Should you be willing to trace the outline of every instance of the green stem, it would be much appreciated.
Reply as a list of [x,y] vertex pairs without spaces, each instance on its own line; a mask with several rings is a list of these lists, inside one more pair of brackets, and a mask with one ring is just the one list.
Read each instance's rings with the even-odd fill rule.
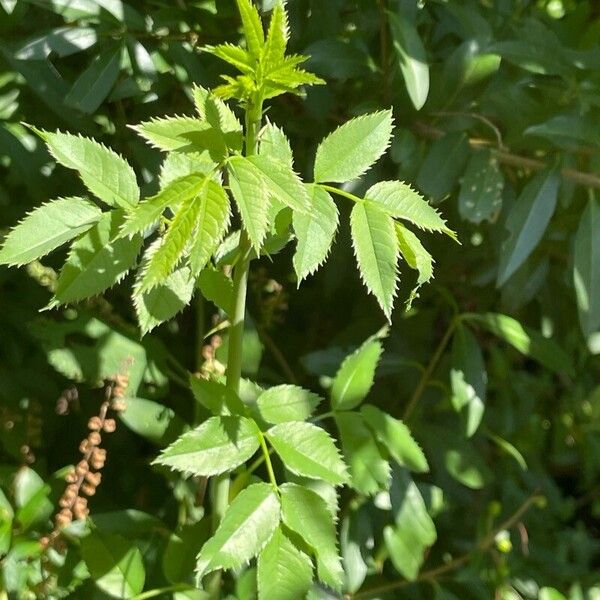
[[263,433],[259,431],[259,439],[262,451],[265,461],[269,479],[275,491],[277,491],[278,487],[274,472],[269,450],[267,446],[265,438]]
[[323,189],[330,192],[344,197],[358,203],[363,202],[364,200],[355,195],[351,193],[336,187],[323,184],[317,184]]
[[[233,277],[234,305],[229,330],[229,341],[227,362],[226,387],[237,394],[241,377],[241,372],[243,349],[243,338],[249,268],[251,257],[251,244],[246,231],[242,228],[238,247],[239,259],[234,269]],[[213,510],[212,521],[214,533],[226,512],[229,502],[230,481],[229,476],[225,473],[214,478],[211,482],[211,497]],[[246,110],[246,137],[245,156],[256,154],[257,149],[257,136],[260,126],[262,115],[262,98],[258,98],[254,103],[249,104]],[[221,571],[216,571],[207,582],[206,588],[212,598],[219,598],[221,585]]]
[[444,335],[440,341],[429,363],[424,371],[418,384],[409,402],[404,411],[403,420],[407,421],[410,417],[417,403],[425,390],[434,371],[439,362],[448,343],[461,317],[453,318]]

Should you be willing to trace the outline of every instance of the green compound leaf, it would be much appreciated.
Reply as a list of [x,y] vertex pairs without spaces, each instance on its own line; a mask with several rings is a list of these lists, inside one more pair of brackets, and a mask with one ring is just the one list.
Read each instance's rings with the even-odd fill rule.
[[269,122],[262,130],[260,136],[259,155],[275,160],[286,165],[293,170],[293,155],[289,140],[282,129]]
[[202,148],[195,147],[192,141],[192,133],[200,134],[203,131],[208,131],[210,126],[196,118],[183,116],[174,116],[163,118],[155,118],[131,127],[135,131],[155,148],[165,151],[193,151],[191,150],[201,151]]
[[319,580],[336,590],[340,590],[343,582],[343,570],[337,547],[337,539],[334,522],[324,499],[315,492],[305,487],[291,483],[286,483],[280,487],[281,495],[282,519],[285,525],[300,536],[311,548],[316,557]]
[[154,225],[167,207],[175,207],[180,203],[187,201],[200,193],[206,184],[206,175],[198,174],[191,174],[177,179],[173,181],[157,194],[140,202],[131,212],[126,215],[126,220],[118,236],[124,237],[143,232]]
[[374,382],[375,372],[383,350],[381,341],[373,336],[368,339],[355,351],[344,359],[335,377],[331,390],[331,400],[332,408],[336,410],[351,410],[360,404],[368,394]]
[[175,151],[167,154],[160,168],[159,181],[159,186],[162,191],[172,182],[182,177],[193,174],[199,174],[210,175],[216,171],[217,166],[207,153],[180,153]]
[[249,486],[238,495],[229,506],[214,536],[205,543],[198,556],[196,571],[199,577],[218,569],[228,569],[240,567],[261,552],[279,525],[281,513],[280,502],[272,486],[265,483],[258,483]]
[[191,389],[195,399],[203,405],[208,410],[215,415],[225,415],[243,412],[244,406],[237,394],[218,381],[190,375],[189,380]]
[[407,308],[410,308],[412,302],[418,295],[419,288],[433,277],[433,258],[424,247],[416,235],[399,222],[395,222],[395,226],[400,253],[408,265],[413,269],[418,270],[417,284],[410,294],[407,304]]
[[600,208],[597,198],[591,197],[582,215],[575,238],[574,253],[573,278],[576,294],[580,325],[583,333],[588,340],[588,344],[593,352],[591,341],[600,329]]
[[264,180],[255,166],[242,156],[231,157],[228,163],[229,179],[230,188],[240,213],[245,228],[255,250],[259,251],[268,229],[268,221],[269,195],[265,187]]
[[469,313],[462,316],[467,321],[477,323],[485,329],[511,345],[520,352],[534,359],[547,368],[557,373],[565,372],[572,375],[574,371],[573,363],[569,355],[553,340],[545,337],[539,332],[523,325],[513,318],[506,315],[495,313],[476,314]]
[[338,128],[322,141],[317,150],[314,173],[315,182],[345,182],[359,177],[369,169],[381,156],[386,150],[390,143],[392,131],[392,109],[369,114],[353,119]]
[[395,525],[384,527],[384,540],[394,567],[408,580],[414,580],[417,576],[424,560],[427,549],[436,541],[437,537],[435,526],[428,512],[424,501],[418,488],[406,471],[403,470],[395,473],[391,492],[392,508],[395,513]]
[[295,211],[309,213],[311,206],[310,198],[306,189],[299,177],[284,163],[259,155],[255,155],[244,159],[249,162],[256,168],[263,180],[265,189],[270,197],[281,202]]
[[376,204],[367,200],[355,204],[352,211],[350,220],[353,245],[361,278],[369,291],[375,296],[386,317],[390,321],[397,286],[398,274],[397,264],[398,260],[398,245],[392,217],[380,210]]
[[337,230],[339,217],[338,209],[329,193],[317,185],[307,185],[311,200],[311,212],[307,213],[294,212],[292,220],[294,232],[297,239],[296,251],[293,258],[293,264],[299,282],[316,271],[327,258]]
[[186,433],[163,451],[153,463],[170,467],[187,475],[204,476],[213,476],[233,469],[245,462],[255,453],[259,446],[258,431],[256,424],[251,420],[244,417],[234,416],[221,416],[209,418],[197,428]]
[[83,559],[96,586],[113,598],[126,599],[131,599],[143,590],[145,578],[145,573],[142,555],[139,549],[130,541],[118,535],[106,535],[93,530],[90,534],[83,538],[81,544],[81,551]]
[[367,404],[361,407],[361,413],[367,425],[375,436],[399,465],[404,466],[413,472],[425,472],[429,471],[427,460],[422,450],[412,436],[408,427],[401,421],[391,416],[373,405]]
[[195,237],[190,253],[190,264],[193,277],[197,276],[208,263],[213,254],[217,249],[229,226],[230,212],[229,197],[221,185],[213,180],[209,180],[200,200],[200,209],[196,217],[198,225],[194,235]]
[[284,384],[269,388],[258,397],[257,401],[257,405],[260,415],[267,423],[278,424],[290,421],[303,421],[309,418],[322,399],[316,394],[295,385]]
[[348,482],[348,477],[345,465],[333,440],[325,430],[315,425],[299,421],[293,421],[277,425],[268,430],[265,435],[287,468],[294,474],[311,478],[324,480],[335,485],[341,485]]
[[57,162],[70,169],[78,171],[83,182],[90,192],[110,206],[119,206],[127,210],[133,208],[139,200],[139,190],[134,172],[130,165],[119,155],[96,141],[83,137],[60,132],[37,132],[45,140],[50,152]]
[[497,282],[500,288],[531,254],[541,240],[555,210],[558,194],[560,179],[556,172],[551,171],[538,174],[529,181],[515,202],[506,219],[506,224],[509,234],[502,247]]
[[279,527],[275,532],[259,556],[257,564],[257,574],[258,596],[259,600],[303,600],[312,584],[313,568],[311,558],[296,547]]
[[425,49],[416,27],[401,15],[387,12],[391,32],[393,45],[397,55],[400,69],[405,82],[408,94],[416,110],[420,110],[426,102],[429,90],[429,71]]
[[335,414],[335,420],[339,431],[344,456],[349,468],[351,479],[351,486],[364,495],[371,496],[378,492],[389,488],[390,480],[390,464],[382,455],[374,437],[370,430],[366,425],[362,416],[355,412],[343,412]]
[[13,228],[4,241],[0,254],[0,263],[11,265],[23,265],[44,256],[60,246],[88,230],[102,218],[102,211],[92,203],[82,198],[72,197],[57,199],[42,205],[31,212],[17,225]]
[[187,306],[191,300],[194,288],[194,280],[188,267],[183,267],[170,274],[165,281],[148,292],[134,296],[134,306],[142,335],[146,334],[160,324],[172,318]]
[[265,42],[264,37],[264,33],[260,16],[257,10],[250,0],[236,0],[239,12],[241,16],[243,28],[247,49],[252,57],[257,61],[260,57]]
[[261,58],[261,64],[262,68],[267,75],[284,60],[289,34],[289,25],[286,11],[281,2],[277,2],[273,8],[266,39]]
[[383,181],[374,185],[366,192],[365,197],[374,202],[385,212],[395,218],[405,220],[424,230],[444,233],[455,239],[455,233],[447,227],[445,220],[439,215],[438,211],[434,208],[417,192],[407,184],[399,181]]
[[487,374],[483,354],[475,336],[463,325],[459,324],[454,333],[452,346],[450,378],[452,393],[452,402],[454,409],[464,417],[466,426],[466,433],[469,437],[473,435],[480,425],[485,409]]
[[235,67],[243,73],[247,75],[253,75],[255,70],[255,62],[247,50],[229,43],[222,44],[204,46],[202,50],[211,54],[230,64]]
[[72,244],[68,257],[60,272],[51,306],[76,302],[101,293],[120,281],[136,262],[142,243],[141,237],[135,237],[131,240],[115,238],[123,221],[123,211],[117,210],[105,213],[98,222]]

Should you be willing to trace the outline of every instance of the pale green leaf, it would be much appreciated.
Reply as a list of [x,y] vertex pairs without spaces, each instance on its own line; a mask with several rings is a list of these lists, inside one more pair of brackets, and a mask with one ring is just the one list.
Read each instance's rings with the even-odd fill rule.
[[395,222],[395,226],[400,252],[401,255],[410,267],[418,271],[417,283],[415,287],[411,292],[407,304],[407,308],[410,308],[413,300],[418,296],[418,289],[433,277],[433,258],[421,243],[417,236],[399,222]]
[[383,181],[374,185],[366,192],[365,197],[375,202],[381,209],[394,218],[405,220],[420,228],[429,231],[442,232],[455,239],[455,233],[448,228],[445,221],[436,210],[419,193],[415,191],[407,184],[400,181]]
[[98,37],[98,33],[95,28],[66,26],[68,27],[62,27],[54,28],[42,34],[29,39],[23,44],[18,46],[14,51],[14,55],[17,60],[42,60],[48,58],[51,53],[53,53],[60,57],[68,56],[83,51],[97,43]]
[[337,548],[337,539],[334,522],[324,499],[310,489],[291,483],[286,483],[280,487],[281,495],[282,519],[285,525],[304,539],[316,555],[318,576],[320,580],[336,590],[340,590],[343,582],[343,570]]
[[530,255],[540,242],[554,212],[557,200],[560,180],[555,171],[540,173],[532,178],[527,184],[520,195],[516,200],[507,217],[506,224],[509,234],[502,246],[500,262],[498,272],[497,285],[502,286]]
[[191,153],[169,152],[161,165],[159,179],[159,185],[161,190],[177,179],[193,174],[201,174],[208,175],[216,170],[216,164],[207,153]]
[[131,599],[143,590],[145,578],[145,571],[141,552],[132,542],[118,535],[105,535],[97,531],[93,531],[83,538],[81,544],[81,552],[83,559],[96,586],[113,598],[126,599]]
[[267,423],[278,424],[290,421],[303,421],[310,417],[315,409],[321,401],[321,398],[316,394],[295,385],[284,384],[269,388],[258,397],[257,402],[257,407],[261,416]]
[[311,199],[311,213],[293,212],[293,226],[297,241],[296,251],[293,258],[294,268],[299,282],[316,271],[325,260],[329,252],[337,229],[339,216],[337,207],[329,193],[317,185],[307,186]]
[[137,204],[139,197],[139,190],[133,169],[121,156],[94,140],[61,132],[40,132],[54,158],[65,167],[78,171],[85,186],[95,195],[110,206],[116,205],[128,210]]
[[152,146],[160,150],[185,152],[194,151],[202,152],[203,148],[196,142],[203,134],[207,136],[212,127],[196,118],[176,115],[172,117],[160,118],[155,118],[131,127]]
[[261,58],[261,66],[267,76],[274,66],[276,66],[283,60],[285,53],[289,36],[289,28],[287,14],[285,9],[280,1],[277,1],[272,12],[266,39]]
[[172,442],[183,432],[185,425],[183,420],[170,408],[157,402],[142,398],[128,397],[124,399],[126,409],[119,413],[119,419],[132,431],[158,445],[163,446]]
[[244,411],[244,406],[242,402],[235,392],[222,383],[211,379],[190,375],[189,380],[191,389],[195,399],[214,415],[227,415],[233,413],[240,413]]
[[293,155],[289,141],[282,129],[269,122],[260,132],[259,155],[278,161],[293,169]]
[[504,178],[497,159],[490,150],[479,150],[472,155],[462,179],[458,205],[461,217],[473,223],[478,224],[485,220],[493,222],[500,211],[502,203],[502,195],[504,187]]
[[244,463],[255,453],[259,446],[258,431],[256,424],[251,420],[244,417],[234,416],[220,416],[209,418],[201,425],[195,429],[186,433],[168,447],[154,460],[153,464],[164,465],[188,475],[203,476],[213,476],[233,469]]
[[108,48],[94,57],[90,64],[75,81],[64,100],[65,104],[88,114],[94,113],[106,99],[118,78],[121,66],[122,52],[122,45]]
[[244,159],[253,165],[260,174],[264,182],[264,186],[269,196],[281,202],[295,211],[309,213],[311,205],[309,195],[305,187],[299,177],[285,163],[274,160],[261,155],[254,155]]
[[408,427],[401,421],[372,405],[366,404],[360,408],[366,423],[376,437],[398,464],[416,472],[427,472],[429,468],[426,458],[422,450],[412,436]]
[[257,574],[258,596],[259,600],[304,600],[312,581],[313,568],[311,559],[294,545],[279,527],[259,556],[257,564]]
[[287,468],[295,474],[316,479],[322,479],[335,485],[342,485],[348,481],[347,471],[333,440],[325,430],[313,424],[299,421],[291,421],[274,426],[268,430],[265,435]]
[[246,75],[253,75],[255,68],[255,60],[250,55],[248,51],[238,46],[236,46],[230,43],[226,43],[222,44],[204,46],[202,50],[214,55],[230,64]]
[[575,238],[574,253],[573,278],[576,294],[580,325],[583,333],[589,342],[600,329],[600,207],[598,201],[595,197],[591,197],[581,217]]
[[408,580],[414,580],[417,576],[424,560],[426,551],[437,539],[436,529],[419,490],[408,473],[403,470],[395,474],[391,492],[392,506],[395,513],[395,526],[385,526],[384,533],[385,543],[394,567]]
[[134,305],[141,332],[143,336],[160,324],[171,319],[191,302],[194,286],[194,280],[188,267],[183,267],[170,274],[165,281],[146,293],[134,296]]
[[351,410],[360,404],[368,394],[374,382],[375,372],[383,350],[381,341],[374,336],[368,339],[355,351],[346,357],[337,372],[331,388],[331,405],[336,410]]
[[280,502],[272,486],[265,483],[258,483],[250,486],[238,494],[228,508],[214,536],[206,542],[199,553],[196,571],[199,577],[218,569],[227,569],[240,567],[261,552],[279,525],[281,512]]
[[493,476],[493,474],[488,467],[480,452],[470,444],[462,442],[460,443],[455,443],[444,451],[444,466],[450,476],[463,485],[473,490],[478,490],[483,489]]
[[482,420],[485,408],[487,377],[482,351],[474,335],[463,325],[459,324],[456,329],[453,338],[450,377],[452,396],[452,403],[455,410],[463,415],[465,422],[467,436],[472,436],[478,428]]
[[392,133],[392,109],[373,113],[356,118],[349,121],[338,128],[322,141],[317,150],[314,172],[315,182],[345,182],[359,177],[380,158],[387,148],[390,142]]
[[398,272],[397,266],[399,250],[392,217],[379,209],[375,203],[367,201],[355,203],[351,215],[351,227],[352,241],[361,277],[367,288],[376,298],[386,317],[390,321],[397,286]]
[[539,332],[523,325],[513,318],[506,315],[495,313],[487,313],[481,314],[470,313],[463,315],[463,319],[476,323],[514,347],[520,352],[534,359],[547,368],[558,373],[565,372],[569,374],[574,374],[573,364],[569,355],[553,340],[545,337]]
[[103,217],[101,210],[92,203],[82,198],[74,197],[67,197],[51,201],[35,209],[24,218],[18,225],[14,227],[5,239],[0,254],[0,263],[12,265],[22,265],[44,256],[61,245],[88,230]]
[[61,270],[51,305],[71,303],[99,294],[120,281],[136,262],[142,243],[141,237],[137,236],[132,239],[115,239],[123,221],[123,212],[118,210],[105,213],[93,227],[73,242],[67,259]]
[[124,237],[143,232],[154,225],[167,207],[174,208],[181,203],[188,201],[199,194],[206,184],[206,175],[198,174],[190,174],[172,181],[162,190],[154,196],[143,200],[127,215],[118,237]]
[[378,492],[389,488],[390,480],[390,466],[388,462],[381,454],[374,436],[366,425],[362,416],[354,412],[343,412],[335,414],[335,419],[339,432],[344,457],[349,469],[352,487],[363,494],[371,496]]
[[268,230],[268,193],[265,188],[264,180],[253,164],[243,157],[233,157],[228,161],[229,180],[230,188],[241,215],[242,221],[254,248],[258,252]]
[[254,6],[251,0],[236,0],[237,5],[241,16],[246,44],[248,50],[251,56],[255,59],[259,59],[264,43],[264,33],[260,16],[257,9]]
[[213,180],[209,180],[205,189],[199,200],[200,204],[200,209],[196,217],[198,223],[190,253],[190,265],[192,272],[192,276],[196,276],[206,266],[213,254],[217,249],[226,232],[229,225],[230,212],[229,197],[221,185]]
[[197,279],[197,285],[203,297],[210,301],[227,314],[231,315],[233,311],[234,297],[233,283],[230,277],[228,277],[222,272],[209,266],[200,273]]
[[387,12],[388,19],[392,35],[392,42],[398,58],[399,64],[406,86],[408,94],[415,108],[419,111],[426,102],[429,90],[429,70],[424,47],[416,27],[401,14]]

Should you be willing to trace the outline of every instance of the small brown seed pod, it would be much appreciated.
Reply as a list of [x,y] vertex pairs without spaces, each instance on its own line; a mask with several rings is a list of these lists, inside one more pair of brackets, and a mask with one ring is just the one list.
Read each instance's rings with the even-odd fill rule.
[[88,428],[93,431],[99,431],[102,427],[102,421],[99,416],[94,416],[89,419],[88,424]]
[[90,450],[91,446],[90,442],[87,438],[81,441],[79,448],[80,452],[83,454],[87,453]]
[[90,484],[86,483],[83,483],[81,487],[81,492],[87,496],[91,496],[95,495],[96,491],[96,487]]
[[92,472],[88,472],[85,477],[86,483],[87,481],[90,485],[97,486],[100,484],[102,476],[99,472],[94,473]]
[[68,483],[75,483],[77,480],[77,475],[75,470],[73,469],[67,474],[66,478],[65,478]]
[[116,428],[116,422],[113,418],[109,418],[104,421],[104,423],[103,428],[105,432],[110,433],[114,432]]
[[111,407],[114,411],[118,412],[122,412],[126,410],[127,406],[124,400],[120,399],[116,399],[112,401]]

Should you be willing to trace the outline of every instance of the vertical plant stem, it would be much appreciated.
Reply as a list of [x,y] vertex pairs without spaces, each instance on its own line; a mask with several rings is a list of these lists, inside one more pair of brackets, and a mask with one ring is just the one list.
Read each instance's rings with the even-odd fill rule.
[[[226,379],[226,387],[237,394],[241,377],[241,373],[243,350],[243,338],[248,278],[251,256],[251,245],[246,231],[242,228],[238,247],[239,259],[234,269],[233,276],[234,306],[230,324]],[[211,481],[212,519],[213,532],[216,530],[228,507],[229,499],[230,480],[228,474],[223,474],[216,477]],[[246,131],[245,156],[256,154],[257,146],[257,134],[260,127],[262,112],[262,97],[247,105],[245,122]],[[216,571],[207,582],[207,590],[215,600],[220,597],[221,577],[221,571]]]
[[460,318],[453,318],[438,345],[429,363],[425,369],[417,386],[409,402],[404,411],[403,420],[407,421],[410,417],[416,405],[424,392],[431,377],[442,356],[445,349]]

